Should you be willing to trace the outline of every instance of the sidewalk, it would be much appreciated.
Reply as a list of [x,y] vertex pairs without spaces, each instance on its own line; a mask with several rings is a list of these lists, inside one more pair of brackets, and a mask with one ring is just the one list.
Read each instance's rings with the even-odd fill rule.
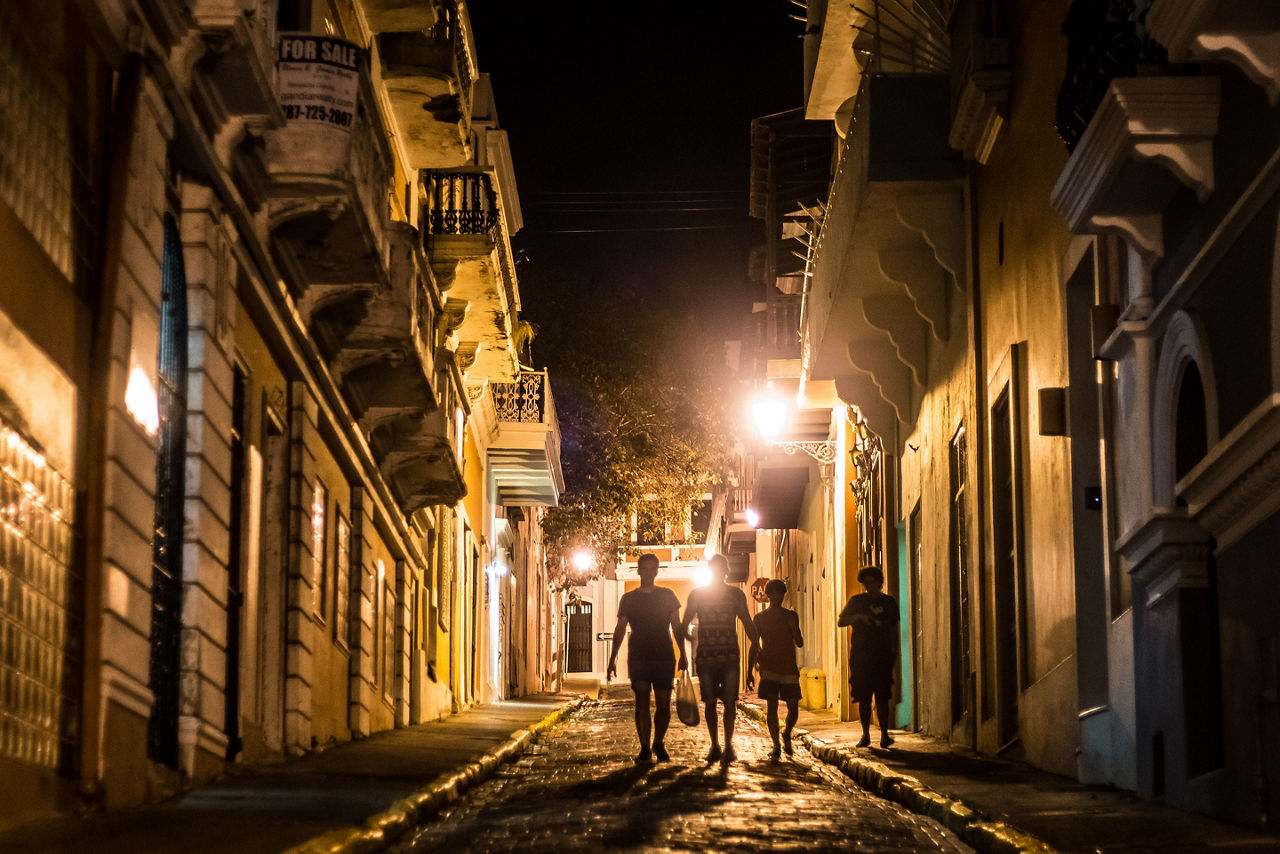
[[[811,712],[801,709],[797,729],[808,731],[803,740],[817,758],[839,767],[865,787],[921,813],[940,819],[980,851],[1042,851],[1048,849],[1066,852],[1142,851],[1185,852],[1219,848],[1253,852],[1280,852],[1280,839],[1139,799],[1131,793],[1086,785],[1021,764],[982,756],[933,737],[895,731],[893,749],[855,748],[862,731],[859,722],[841,722],[833,711]],[[740,700],[752,717],[764,722],[764,702],[752,694]],[[878,727],[871,733],[878,746]]]
[[[422,809],[456,798],[458,791],[490,773],[496,765],[520,752],[532,738],[528,731],[554,721],[579,698],[569,693],[536,695],[477,707],[421,726],[386,731],[321,752],[269,765],[232,767],[225,779],[162,804],[90,815],[43,819],[0,833],[0,852],[94,852],[98,854],[233,852],[279,852],[324,834],[338,842],[346,829],[404,818],[394,808],[416,793]],[[435,789],[429,799],[422,790]]]

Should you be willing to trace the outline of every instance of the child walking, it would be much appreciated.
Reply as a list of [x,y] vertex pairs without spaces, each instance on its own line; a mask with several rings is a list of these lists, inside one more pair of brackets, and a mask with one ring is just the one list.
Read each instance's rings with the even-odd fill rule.
[[[773,743],[770,759],[778,760],[784,751],[789,756],[793,755],[792,733],[798,717],[798,704],[801,694],[796,656],[796,650],[804,645],[797,612],[783,607],[782,602],[787,590],[786,583],[780,579],[772,579],[766,584],[765,591],[770,603],[768,608],[754,617],[754,623],[760,636],[762,650],[759,655],[760,680],[758,694],[767,703],[767,723]],[[778,706],[780,699],[787,702],[787,715],[780,741]],[[749,664],[749,671],[757,662],[753,660]]]

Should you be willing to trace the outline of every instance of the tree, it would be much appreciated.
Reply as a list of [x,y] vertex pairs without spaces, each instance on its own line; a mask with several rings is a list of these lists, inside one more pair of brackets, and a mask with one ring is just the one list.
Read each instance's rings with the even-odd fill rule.
[[[522,270],[522,280],[536,279],[543,285],[538,294],[536,353],[547,360],[560,428],[565,487],[560,506],[549,509],[543,521],[549,574],[566,587],[614,565],[620,552],[628,547],[630,519],[640,510],[655,524],[682,531],[691,508],[720,478],[725,468],[729,433],[723,396],[728,384],[720,343],[699,335],[694,319],[664,306],[652,306],[630,291],[571,286],[561,278],[559,288],[544,285],[546,271],[535,277]],[[585,549],[594,557],[594,571],[561,575],[571,555]]]

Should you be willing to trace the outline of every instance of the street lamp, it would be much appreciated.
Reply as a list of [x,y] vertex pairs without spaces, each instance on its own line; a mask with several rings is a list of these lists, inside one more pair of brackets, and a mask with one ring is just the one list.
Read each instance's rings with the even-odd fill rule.
[[849,483],[858,506],[865,507],[869,498],[873,480],[883,453],[883,446],[880,437],[871,431],[859,411],[853,425],[853,448],[850,452],[853,469],[854,479]]
[[758,512],[751,508],[747,508],[744,512],[745,520],[751,528],[759,528],[760,518]]
[[580,572],[585,573],[591,568],[594,563],[594,559],[590,553],[584,550],[580,550],[573,555],[571,560],[574,568]]
[[789,419],[790,407],[786,401],[775,397],[768,397],[757,400],[752,407],[752,413],[758,430],[768,443],[779,448],[790,456],[802,451],[821,464],[831,464],[836,458],[836,443],[832,441],[801,441],[779,440],[778,437]]

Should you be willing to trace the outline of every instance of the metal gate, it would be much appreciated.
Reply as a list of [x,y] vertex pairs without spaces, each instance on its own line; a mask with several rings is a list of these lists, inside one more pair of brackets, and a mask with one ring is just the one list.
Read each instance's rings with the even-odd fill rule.
[[178,737],[182,584],[181,562],[183,531],[187,350],[186,284],[177,225],[171,214],[164,217],[164,242],[159,360],[159,400],[160,422],[157,465],[151,623],[150,685],[154,699],[148,726],[148,757],[176,769],[178,762]]
[[592,668],[592,604],[588,602],[579,602],[566,605],[566,611],[568,618],[568,643],[567,672],[590,672]]

